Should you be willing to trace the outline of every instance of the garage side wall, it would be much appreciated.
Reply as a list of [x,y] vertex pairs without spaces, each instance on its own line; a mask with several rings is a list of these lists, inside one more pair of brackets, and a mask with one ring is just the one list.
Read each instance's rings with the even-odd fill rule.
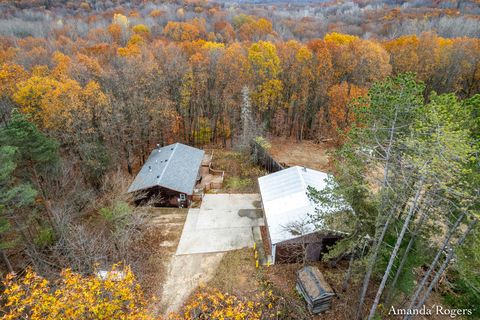
[[301,263],[305,261],[320,261],[325,253],[327,253],[330,246],[334,245],[337,241],[341,239],[341,236],[327,233],[321,231],[289,240],[273,245],[276,247],[275,258],[275,263]]

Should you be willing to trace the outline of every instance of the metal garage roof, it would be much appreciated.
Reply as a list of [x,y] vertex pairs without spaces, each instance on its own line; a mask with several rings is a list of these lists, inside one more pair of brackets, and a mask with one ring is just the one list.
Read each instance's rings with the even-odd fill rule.
[[[318,171],[298,166],[294,166],[259,178],[258,180],[266,219],[272,244],[274,244],[299,237],[285,229],[289,224],[307,220],[309,214],[315,214],[315,208],[319,206],[309,199],[308,194],[308,185],[318,190],[324,189],[327,185],[328,174]],[[305,234],[315,231],[315,226],[312,224],[307,224],[304,228]]]
[[127,192],[133,192],[150,188],[155,186],[159,186],[189,195],[193,194],[193,191],[205,151],[179,143],[175,143],[158,149],[154,149],[129,188]]

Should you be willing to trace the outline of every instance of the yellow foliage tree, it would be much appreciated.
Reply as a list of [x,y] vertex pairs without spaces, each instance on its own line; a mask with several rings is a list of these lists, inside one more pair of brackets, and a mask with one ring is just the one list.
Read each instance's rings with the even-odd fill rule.
[[390,53],[392,68],[394,74],[398,74],[403,73],[408,71],[412,72],[417,70],[419,59],[417,52],[419,41],[418,37],[415,35],[407,35],[385,42],[384,45],[385,49]]
[[17,91],[13,94],[13,100],[20,106],[23,113],[32,115],[34,120],[40,120],[40,114],[43,108],[45,96],[59,85],[59,82],[49,77],[33,76],[28,79],[19,83]]
[[138,24],[140,25],[135,25],[132,29],[132,30],[134,33],[139,35],[145,38],[148,38],[150,35],[150,30],[147,26],[143,24]]
[[280,80],[276,79],[272,79],[265,82],[258,86],[256,91],[253,95],[253,98],[260,110],[266,110],[271,107],[275,106],[281,96],[281,93],[283,88],[283,84]]
[[332,43],[338,45],[343,45],[348,44],[355,41],[360,39],[357,37],[352,35],[344,34],[334,32],[326,35],[325,34],[324,40],[329,43]]
[[14,64],[4,64],[0,66],[0,96],[7,97],[11,97],[16,90],[16,84],[27,79],[28,75],[24,68],[18,65]]
[[274,78],[276,78],[281,70],[279,57],[278,57],[275,45],[270,42],[266,41],[259,41],[259,42],[252,44],[248,51],[248,58],[251,64],[253,70],[256,76],[263,80]]
[[37,123],[40,127],[49,129],[53,132],[58,134],[57,138],[70,140],[75,136],[87,133],[91,131],[93,127],[97,127],[100,120],[100,115],[105,115],[109,106],[107,97],[102,91],[97,82],[90,80],[84,88],[76,81],[66,77],[58,80],[48,76],[33,76],[19,83],[16,91],[13,95],[14,102],[18,104],[22,113],[31,115],[33,121]]
[[144,43],[144,39],[138,34],[134,34],[129,40],[126,47],[119,48],[118,47],[117,52],[119,56],[127,57],[131,57],[140,55],[141,53],[140,45]]
[[44,320],[71,319],[132,319],[141,320],[154,319],[147,310],[147,300],[129,267],[121,268],[114,266],[105,279],[94,276],[83,276],[67,269],[62,272],[60,279],[52,283],[29,270],[22,278],[9,274],[3,284],[4,288],[2,295],[4,302],[1,308],[2,314],[1,319],[6,320],[21,319]]
[[256,89],[253,95],[253,99],[260,110],[266,110],[272,107],[277,100],[281,93],[283,86],[282,82],[277,78],[281,70],[280,59],[277,54],[276,47],[271,42],[263,41],[259,41],[259,42],[252,44],[248,51],[248,58],[251,65],[251,69],[254,73],[256,85]]

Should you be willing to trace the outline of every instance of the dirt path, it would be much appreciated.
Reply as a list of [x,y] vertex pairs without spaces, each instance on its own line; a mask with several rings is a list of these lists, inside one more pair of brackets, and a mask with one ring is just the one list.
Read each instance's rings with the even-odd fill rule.
[[155,313],[166,315],[172,312],[178,311],[185,301],[196,288],[200,285],[209,282],[213,276],[225,253],[215,253],[193,254],[173,256],[171,260],[166,278],[166,282],[163,287],[163,291],[161,297],[161,301]]
[[[142,287],[147,294],[159,297],[163,290],[169,270],[171,261],[174,256],[187,214],[188,209],[165,208],[148,208],[146,210],[150,217],[148,228],[145,232],[143,240],[139,244],[139,254],[143,255],[144,262],[141,267],[143,271],[141,281]],[[152,309],[157,309],[158,305],[153,305]]]

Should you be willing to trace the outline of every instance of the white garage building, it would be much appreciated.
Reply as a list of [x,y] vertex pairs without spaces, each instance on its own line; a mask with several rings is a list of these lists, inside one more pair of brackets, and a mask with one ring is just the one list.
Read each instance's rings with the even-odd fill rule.
[[[328,174],[323,172],[298,166],[294,166],[262,177],[258,179],[265,219],[265,226],[264,239],[271,254],[274,264],[278,260],[289,260],[284,258],[292,257],[292,247],[299,243],[306,244],[306,259],[315,261],[320,259],[327,246],[331,245],[341,237],[341,233],[317,229],[310,221],[309,217],[316,213],[316,208],[324,210],[334,210],[311,200],[308,195],[308,187],[312,187],[318,190],[323,190],[327,185]],[[301,225],[301,232],[291,230]]]

